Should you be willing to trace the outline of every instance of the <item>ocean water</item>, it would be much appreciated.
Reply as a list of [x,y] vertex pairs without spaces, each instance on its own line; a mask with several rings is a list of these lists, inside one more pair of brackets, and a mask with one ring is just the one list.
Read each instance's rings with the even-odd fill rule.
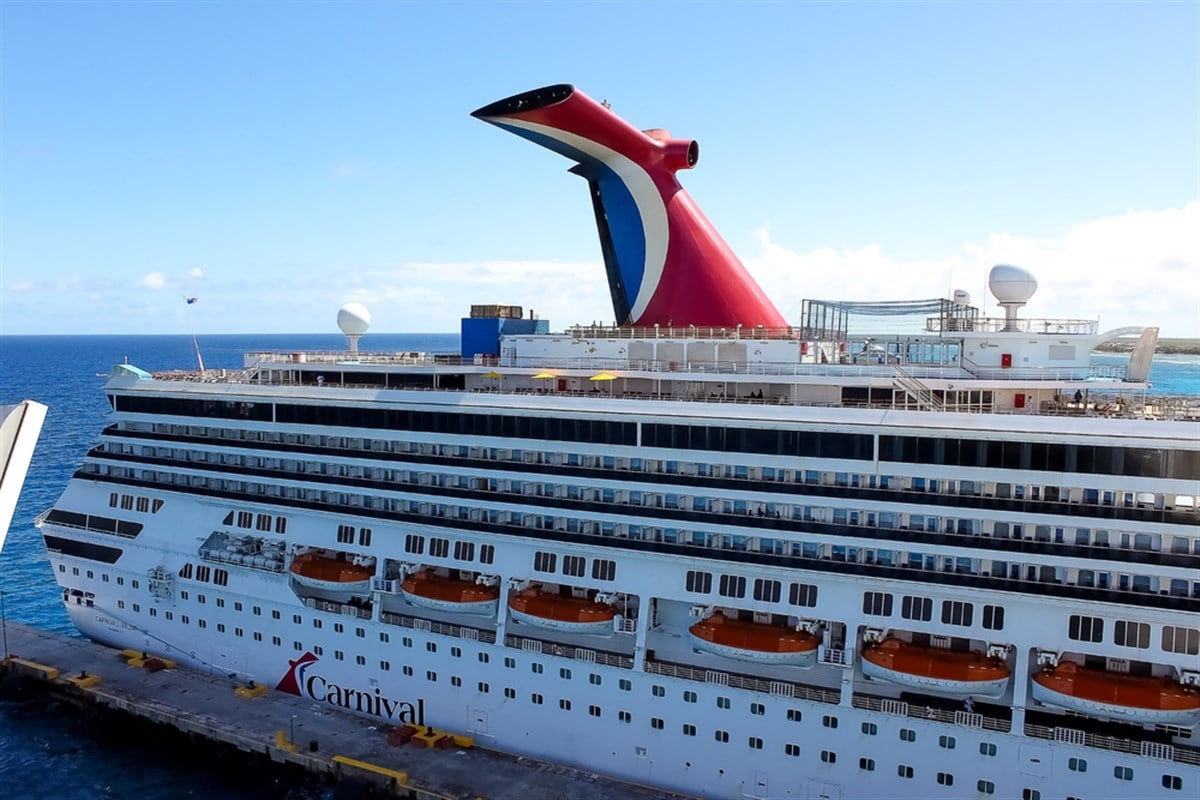
[[[113,364],[127,361],[149,371],[196,367],[196,354],[189,336],[4,336],[0,338],[0,405],[31,398],[48,405],[49,411],[0,562],[0,588],[5,618],[62,634],[75,635],[63,609],[33,518],[53,504],[108,420],[109,408],[100,388]],[[238,799],[323,797],[329,790],[305,781],[279,782],[277,775],[264,772],[235,780],[228,769],[219,769],[190,753],[133,738],[134,732],[103,725],[70,712],[48,713],[44,705],[0,700],[0,799],[63,798],[70,800],[135,797],[150,800],[188,796]],[[244,350],[343,350],[344,337],[333,335],[230,335],[201,337],[199,344],[206,368],[241,368]],[[1200,355],[1156,356],[1150,375],[1153,394],[1200,395]],[[363,350],[449,352],[458,351],[458,334],[371,335],[362,340]],[[1101,355],[1096,360],[1116,364],[1123,363],[1128,356]]]

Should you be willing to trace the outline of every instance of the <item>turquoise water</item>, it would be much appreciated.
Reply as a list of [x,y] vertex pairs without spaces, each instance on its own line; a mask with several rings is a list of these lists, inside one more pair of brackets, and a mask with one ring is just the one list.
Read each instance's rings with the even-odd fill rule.
[[[0,585],[6,618],[62,634],[75,635],[62,606],[33,518],[53,504],[88,450],[95,444],[108,418],[109,407],[99,389],[113,364],[126,360],[147,370],[195,368],[195,352],[188,336],[107,337],[0,337],[0,404],[34,398],[50,408],[0,563]],[[123,731],[71,714],[46,714],[44,707],[0,701],[0,799],[15,800],[52,797],[73,800],[134,797],[151,800],[184,796],[232,798],[321,797],[326,790],[305,783],[281,785],[272,774],[237,779],[187,754],[124,739]],[[201,338],[200,345],[206,368],[240,368],[245,349],[338,350],[345,346],[340,335],[230,335]],[[1153,394],[1200,394],[1200,356],[1156,356],[1150,376]],[[363,350],[457,352],[457,334],[371,335],[363,339]],[[1125,364],[1128,356],[1106,355],[1097,358],[1104,363]]]

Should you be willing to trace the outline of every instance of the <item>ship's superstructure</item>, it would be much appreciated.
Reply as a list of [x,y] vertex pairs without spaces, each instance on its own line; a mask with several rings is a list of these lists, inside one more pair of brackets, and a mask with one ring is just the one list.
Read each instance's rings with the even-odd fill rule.
[[[803,798],[948,797],[1044,798],[1191,797],[1200,789],[1200,534],[1200,425],[1185,406],[1144,395],[1155,330],[1099,332],[1094,321],[1025,319],[1015,312],[1033,293],[1028,273],[998,267],[991,285],[1006,318],[984,319],[965,296],[917,304],[806,303],[798,326],[747,323],[579,327],[556,333],[512,307],[477,307],[464,324],[462,353],[248,353],[242,372],[151,374],[119,364],[106,384],[114,419],[53,508],[38,519],[68,611],[82,633],[118,646],[169,652],[173,658],[384,719],[470,733],[481,744],[706,797]],[[923,324],[906,336],[851,332],[846,319],[883,310],[923,313]],[[1099,341],[1121,335],[1141,335],[1127,370],[1095,369],[1088,354]],[[476,112],[495,118],[524,94]]]

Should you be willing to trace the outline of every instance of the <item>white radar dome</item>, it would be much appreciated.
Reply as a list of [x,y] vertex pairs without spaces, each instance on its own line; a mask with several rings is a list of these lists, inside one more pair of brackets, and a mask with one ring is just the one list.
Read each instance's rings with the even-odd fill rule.
[[965,306],[970,305],[970,294],[964,290],[959,289],[953,291],[952,298],[954,303]]
[[341,331],[348,336],[360,336],[366,333],[370,325],[371,319],[370,314],[366,307],[356,302],[350,302],[340,308],[337,315],[337,323]]
[[1029,300],[1036,291],[1038,284],[1032,273],[1025,269],[1016,266],[1000,264],[993,267],[989,274],[988,285],[990,290],[1000,304],[1023,304]]

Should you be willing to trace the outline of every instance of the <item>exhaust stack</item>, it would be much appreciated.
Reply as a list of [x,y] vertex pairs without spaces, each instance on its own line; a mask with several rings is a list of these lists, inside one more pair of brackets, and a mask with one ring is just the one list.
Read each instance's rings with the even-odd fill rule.
[[787,323],[676,179],[675,172],[696,166],[700,148],[694,140],[672,139],[665,129],[640,131],[571,85],[559,84],[515,95],[480,108],[471,114],[575,161],[571,171],[588,181],[616,319],[619,324],[643,326],[785,327]]

